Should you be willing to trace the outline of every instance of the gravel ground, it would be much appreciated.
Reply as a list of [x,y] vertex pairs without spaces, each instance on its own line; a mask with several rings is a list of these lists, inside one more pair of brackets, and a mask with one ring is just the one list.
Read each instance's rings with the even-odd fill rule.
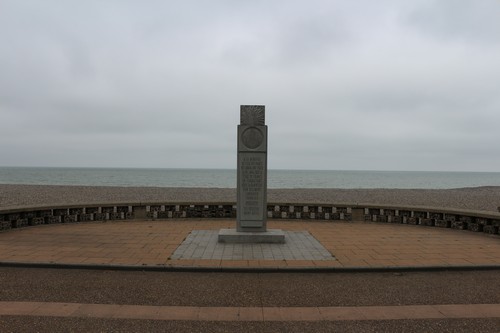
[[[170,188],[148,187],[107,187],[73,186],[21,185],[14,185],[0,184],[0,207],[4,208],[22,206],[93,203],[134,202],[154,202],[158,201],[169,202],[236,202],[236,190],[228,188]],[[273,203],[362,203],[441,207],[490,211],[497,212],[500,205],[500,187],[484,187],[453,189],[268,189],[268,202]]]
[[[349,306],[431,304],[484,304],[500,302],[500,286],[497,282],[499,271],[379,273],[205,273],[109,271],[51,269],[10,268],[2,267],[0,271],[0,301],[33,301],[163,305],[208,306]],[[0,323],[3,332],[146,332],[317,332],[498,332],[500,319],[451,319],[314,322],[209,322],[126,320],[91,318],[59,318],[45,317],[1,316]]]
[[500,303],[499,270],[488,271],[437,272],[379,273],[262,273],[152,272],[60,269],[15,268],[0,267],[0,301],[38,301],[110,304],[156,305],[163,306],[281,306],[285,307],[298,306],[364,306],[387,305],[453,304],[487,304]]
[[125,320],[93,318],[72,318],[9,316],[0,317],[0,326],[3,332],[46,332],[50,333],[57,332],[186,332],[208,332],[291,332],[303,333],[308,332],[335,332],[352,333],[375,332],[402,332],[413,333],[417,332],[464,333],[498,333],[500,319],[457,319],[435,320],[398,320],[364,321],[312,322],[207,322],[172,321]]

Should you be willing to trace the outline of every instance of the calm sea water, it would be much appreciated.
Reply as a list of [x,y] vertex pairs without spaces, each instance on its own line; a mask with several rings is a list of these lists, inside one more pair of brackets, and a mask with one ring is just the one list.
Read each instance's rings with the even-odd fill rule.
[[[236,170],[218,169],[138,169],[116,168],[49,168],[27,167],[0,167],[0,184],[74,185],[103,186],[142,186],[165,187],[203,187],[236,188]],[[334,171],[290,170],[268,170],[268,188],[418,188],[437,189],[484,186],[500,186],[500,173],[474,172],[424,172],[402,171]]]

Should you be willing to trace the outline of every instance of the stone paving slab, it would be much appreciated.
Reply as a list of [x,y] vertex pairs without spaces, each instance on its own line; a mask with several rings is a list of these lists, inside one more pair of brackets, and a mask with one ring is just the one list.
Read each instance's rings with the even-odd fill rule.
[[285,231],[285,244],[230,244],[218,242],[218,230],[193,230],[172,255],[170,259],[195,259],[218,260],[335,260],[331,253],[325,248],[307,231]]
[[234,220],[179,220],[160,221],[122,221],[71,223],[35,226],[0,233],[0,263],[26,263],[90,265],[177,267],[244,268],[278,269],[287,268],[366,268],[370,269],[408,267],[455,267],[500,266],[500,236],[460,230],[410,225],[363,222],[277,221],[269,221],[268,227],[290,232],[308,232],[337,260],[295,259],[278,260],[274,259],[172,259],[172,255],[193,230],[215,230],[234,227]]

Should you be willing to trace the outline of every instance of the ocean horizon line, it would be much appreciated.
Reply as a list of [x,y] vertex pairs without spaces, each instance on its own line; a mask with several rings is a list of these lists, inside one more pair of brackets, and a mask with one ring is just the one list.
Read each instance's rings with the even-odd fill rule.
[[[64,185],[151,187],[176,187],[235,188],[237,179],[237,169],[167,168],[118,168],[58,167],[0,167],[0,184]],[[500,186],[500,173],[490,172],[402,171],[330,170],[290,170],[270,169],[267,173],[267,188],[348,188],[423,188],[427,189],[458,188],[488,186]]]
[[[195,171],[197,170],[230,171],[236,171],[236,168],[216,168],[184,167],[145,167],[103,166],[4,166],[0,165],[0,168],[5,169],[9,168],[32,169],[79,169],[102,170],[178,170],[191,170]],[[359,169],[316,169],[272,168],[268,168],[268,171],[288,171],[299,172],[303,171],[308,172],[310,171],[315,172],[369,172],[392,173],[396,172],[401,173],[483,173],[500,174],[500,171],[480,171],[458,170],[395,170]]]

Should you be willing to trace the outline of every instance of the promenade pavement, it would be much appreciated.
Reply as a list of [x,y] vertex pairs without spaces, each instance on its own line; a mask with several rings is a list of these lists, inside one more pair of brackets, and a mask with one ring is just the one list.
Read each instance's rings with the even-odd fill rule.
[[[397,269],[436,269],[463,268],[475,269],[500,267],[500,236],[432,227],[364,222],[269,221],[268,228],[283,229],[293,244],[272,245],[270,250],[265,246],[245,245],[239,246],[214,244],[217,229],[234,227],[235,222],[230,220],[191,220],[141,221],[119,221],[45,225],[12,230],[0,234],[0,263],[4,266],[14,265],[36,266],[40,264],[95,268],[135,267],[141,269],[180,269],[247,270],[250,275],[252,271],[279,270],[331,271]],[[36,296],[33,280],[39,280],[36,274],[22,274],[0,267],[4,289],[12,279],[12,287],[2,291],[0,301],[0,323],[10,331],[33,330],[33,323],[41,325],[36,331],[71,330],[99,331],[106,330],[113,325],[151,325],[160,331],[167,327],[150,323],[179,323],[175,330],[186,324],[185,332],[197,327],[194,322],[211,323],[213,331],[248,331],[248,325],[258,323],[280,323],[272,326],[256,326],[274,331],[307,330],[331,331],[332,327],[350,327],[354,331],[370,331],[379,324],[380,331],[396,331],[403,327],[410,332],[433,330],[446,327],[465,332],[472,328],[486,332],[493,332],[500,326],[500,303],[491,281],[495,281],[498,270],[492,271],[487,280],[475,278],[447,293],[458,299],[433,300],[428,278],[416,277],[412,285],[423,284],[415,295],[426,295],[430,300],[409,301],[407,297],[400,296],[405,303],[374,300],[366,305],[338,300],[338,305],[330,301],[343,292],[357,300],[364,300],[363,288],[349,289],[355,279],[348,277],[343,290],[320,292],[313,301],[302,304],[280,304],[283,295],[290,297],[300,289],[293,284],[269,305],[262,303],[269,295],[260,295],[257,303],[246,297],[253,288],[240,286],[241,304],[199,304],[197,299],[188,302],[161,304],[142,304],[144,293],[137,291],[135,300],[118,300],[105,304],[93,299],[79,299],[83,292],[53,300],[51,294]],[[83,286],[84,274],[79,273],[65,282],[62,275],[47,273],[58,278],[50,280],[55,290],[63,290],[71,283]],[[463,290],[484,282],[478,290],[489,290],[485,297],[460,296]],[[390,296],[397,290],[403,295],[409,295],[408,283],[400,287],[382,285]],[[325,304],[318,303],[319,295],[331,292],[332,296]],[[377,283],[371,276],[372,290],[382,287],[381,281],[388,281],[387,275]],[[232,278],[219,290],[223,292],[238,280]],[[138,288],[136,283],[116,290],[133,291]],[[317,292],[320,285],[313,283],[308,293]],[[101,320],[96,327],[85,319]],[[214,287],[204,284],[207,293]],[[337,326],[339,322],[357,323]],[[123,331],[134,326],[120,326]],[[180,296],[193,295],[180,291]],[[281,277],[276,285],[284,284]],[[19,285],[26,278],[25,287]],[[223,326],[212,326],[218,321]],[[257,280],[268,279],[258,275]],[[197,295],[205,292],[198,289]]]
[[[98,265],[178,268],[182,267],[270,269],[328,268],[345,269],[359,268],[368,269],[387,268],[500,266],[500,236],[481,233],[421,226],[364,222],[268,221],[268,228],[282,229],[289,235],[287,242],[295,242],[292,247],[288,244],[252,245],[218,244],[215,236],[220,228],[234,228],[235,222],[230,220],[201,220],[122,221],[45,225],[12,230],[0,234],[0,263]],[[186,244],[193,241],[191,235],[202,230],[206,238],[200,237],[197,244]]]

